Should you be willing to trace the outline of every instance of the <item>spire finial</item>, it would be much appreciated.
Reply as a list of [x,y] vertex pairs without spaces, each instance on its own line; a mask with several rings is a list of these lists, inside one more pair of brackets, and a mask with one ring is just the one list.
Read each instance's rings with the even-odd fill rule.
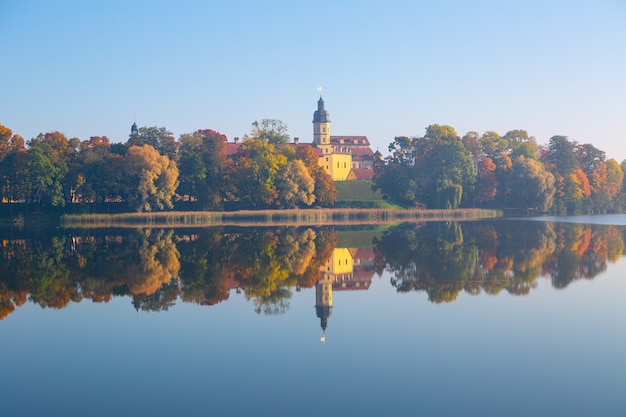
[[317,87],[317,91],[319,92],[321,98],[322,94],[322,86],[318,86],[320,87]]

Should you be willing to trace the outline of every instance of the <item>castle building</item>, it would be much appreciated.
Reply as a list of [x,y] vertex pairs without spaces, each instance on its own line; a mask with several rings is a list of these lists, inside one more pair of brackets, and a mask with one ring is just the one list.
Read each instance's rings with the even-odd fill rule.
[[[319,164],[331,177],[335,181],[372,179],[374,172],[373,167],[375,158],[381,154],[372,152],[368,138],[364,136],[331,136],[330,117],[321,94],[313,118],[313,142],[308,144],[300,143],[298,138],[294,138],[294,142],[288,145],[295,147],[305,145],[313,147],[319,159]],[[227,154],[230,158],[238,151],[241,143],[237,137],[234,141],[227,143]]]
[[331,177],[335,181],[355,179],[371,179],[373,175],[373,168],[374,154],[371,149],[367,136],[331,136],[329,112],[325,109],[323,99],[321,95],[318,101],[318,107],[313,116],[313,145],[318,151],[319,163]]

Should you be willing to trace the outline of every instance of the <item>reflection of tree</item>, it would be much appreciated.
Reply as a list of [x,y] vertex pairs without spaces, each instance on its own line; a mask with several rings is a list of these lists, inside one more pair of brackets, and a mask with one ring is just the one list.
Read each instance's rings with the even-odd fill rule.
[[179,259],[179,253],[171,238],[173,232],[155,231],[145,230],[147,231],[140,231],[144,238],[135,242],[134,253],[135,261],[126,266],[126,275],[125,280],[129,288],[129,292],[134,295],[144,294],[148,296],[152,295],[162,286],[169,283],[173,278],[177,278],[180,266]]
[[430,301],[439,302],[446,302],[453,301],[464,286],[465,282],[471,279],[476,261],[476,249],[475,244],[465,242],[463,233],[459,223],[452,222],[448,223],[434,222],[420,226],[406,225],[390,229],[380,240],[375,240],[378,255],[384,257],[387,266],[394,274],[391,283],[401,292],[420,290],[427,291]]
[[564,288],[577,279],[591,279],[605,271],[607,267],[607,261],[616,261],[624,251],[624,239],[616,226],[595,226],[576,224],[560,224],[557,230],[557,247],[548,260],[544,268],[550,276],[554,288]]
[[336,233],[332,231],[316,231],[312,229],[283,228],[279,229],[206,229],[181,239],[178,245],[181,252],[181,278],[183,289],[183,300],[208,305],[215,304],[228,298],[230,288],[234,285],[243,290],[247,299],[253,300],[257,312],[267,314],[280,314],[288,309],[291,296],[290,288],[296,285],[314,283],[319,277],[319,267],[328,257],[336,241]]
[[147,296],[145,293],[139,294],[133,296],[133,304],[137,310],[148,311],[166,311],[174,305],[180,290],[178,282],[172,281],[169,283],[164,285],[157,291]]
[[155,300],[163,297],[156,293],[167,286],[173,279],[177,279],[180,266],[178,251],[172,239],[173,231],[138,229],[122,235],[104,235],[73,237],[72,252],[68,262],[72,269],[74,280],[79,283],[83,296],[97,302],[107,301],[114,295],[152,296]]
[[197,233],[179,236],[178,248],[181,254],[181,264],[180,277],[183,284],[182,299],[187,302],[192,302],[204,305],[214,305],[229,298],[229,280],[233,280],[235,272],[231,266],[236,262],[234,258],[238,256],[234,251],[232,238],[224,233],[223,229],[203,229]]
[[594,277],[606,270],[606,260],[619,258],[624,249],[624,240],[617,227],[595,227],[572,224],[556,224],[541,222],[527,222],[523,224],[516,222],[469,222],[460,224],[432,223],[417,227],[404,225],[390,229],[376,244],[377,265],[384,264],[393,274],[392,283],[400,292],[413,291],[426,291],[431,302],[453,301],[461,289],[471,294],[478,294],[482,291],[494,295],[503,290],[516,295],[525,295],[536,286],[536,280],[543,274],[549,274],[555,288],[564,288],[576,279]]
[[[143,310],[166,310],[172,306],[180,293],[183,300],[209,306],[229,298],[230,289],[238,288],[252,301],[258,313],[281,314],[289,308],[292,287],[307,288],[319,280],[321,268],[330,257],[339,237],[334,229],[292,228],[230,228],[206,229],[178,233],[156,229],[113,232],[104,230],[81,235],[53,236],[35,234],[3,240],[0,245],[0,320],[29,299],[43,307],[62,308],[69,303],[89,299],[95,302],[108,302],[112,297],[132,295],[134,307]],[[564,223],[494,221],[496,222],[432,223],[391,227],[381,238],[375,240],[376,265],[378,272],[385,268],[393,273],[391,282],[399,292],[425,291],[433,302],[452,302],[462,290],[470,294],[497,294],[503,290],[516,295],[528,294],[540,276],[548,276],[555,288],[564,288],[576,280],[593,278],[607,269],[607,263],[618,260],[624,252],[624,235],[620,228],[612,226],[593,226]]]
[[64,238],[53,237],[49,245],[42,247],[36,247],[34,251],[27,257],[30,261],[26,267],[29,269],[28,279],[30,291],[30,299],[42,307],[63,308],[72,300],[80,301],[80,297],[75,286],[70,279],[68,266],[63,262],[64,246]]
[[541,274],[541,267],[548,255],[554,251],[554,232],[550,223],[530,222],[519,228],[519,223],[474,223],[465,225],[466,233],[474,235],[478,246],[479,258],[475,274],[475,294],[481,290],[493,295],[498,294],[503,288],[511,294],[522,295],[528,294],[531,289],[535,287],[535,281]]

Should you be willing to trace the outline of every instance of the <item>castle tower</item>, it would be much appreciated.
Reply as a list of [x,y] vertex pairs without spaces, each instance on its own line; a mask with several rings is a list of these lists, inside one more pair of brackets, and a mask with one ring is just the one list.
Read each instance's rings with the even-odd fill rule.
[[330,120],[329,113],[324,108],[324,102],[320,92],[320,97],[318,101],[318,109],[314,112],[313,121],[314,140],[313,141],[314,145],[323,150],[324,153],[330,153]]

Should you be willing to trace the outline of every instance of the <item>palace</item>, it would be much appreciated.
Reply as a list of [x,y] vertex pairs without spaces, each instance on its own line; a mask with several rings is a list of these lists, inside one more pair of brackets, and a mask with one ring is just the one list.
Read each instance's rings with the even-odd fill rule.
[[[373,166],[375,157],[380,156],[378,152],[374,153],[371,149],[367,136],[331,136],[330,129],[330,116],[324,105],[324,101],[321,95],[318,101],[318,107],[313,116],[313,142],[308,144],[298,142],[299,138],[295,137],[291,146],[312,146],[319,158],[319,163],[331,177],[335,181],[372,179],[374,173]],[[234,142],[227,145],[227,154],[232,157],[242,145],[236,137]]]
[[366,136],[331,136],[330,129],[330,117],[328,111],[324,107],[324,101],[321,95],[318,101],[318,109],[314,112],[313,121],[313,141],[312,145],[316,150],[320,159],[319,163],[334,181],[364,179],[371,179],[373,175],[373,162],[375,156],[370,147],[369,141]]

